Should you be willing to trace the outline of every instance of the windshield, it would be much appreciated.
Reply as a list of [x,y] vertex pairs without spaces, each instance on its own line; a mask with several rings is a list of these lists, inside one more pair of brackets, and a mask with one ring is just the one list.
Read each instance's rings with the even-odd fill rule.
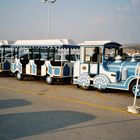
[[118,55],[122,56],[123,55],[122,48],[118,49],[120,48],[105,48],[105,60],[115,60],[115,59]]

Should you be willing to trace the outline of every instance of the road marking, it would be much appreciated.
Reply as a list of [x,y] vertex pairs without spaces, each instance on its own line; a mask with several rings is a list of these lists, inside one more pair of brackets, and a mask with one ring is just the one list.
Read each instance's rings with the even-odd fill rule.
[[[67,102],[72,103],[74,103],[88,106],[93,107],[99,108],[102,109],[109,110],[115,112],[119,112],[125,114],[130,114],[132,113],[129,113],[125,110],[117,108],[112,107],[110,106],[106,106],[98,104],[86,102],[87,101],[82,101],[77,99],[73,99],[60,96],[49,95],[46,93],[42,93],[44,92],[37,93],[34,91],[25,90],[17,89],[11,87],[7,87],[0,85],[0,88],[2,88],[18,92],[20,92],[28,94],[45,96],[49,98],[51,98]],[[132,114],[134,115],[140,116],[140,114]]]
[[111,99],[107,97],[106,97],[100,93],[96,92],[96,97],[97,97],[103,100],[107,101],[111,101]]

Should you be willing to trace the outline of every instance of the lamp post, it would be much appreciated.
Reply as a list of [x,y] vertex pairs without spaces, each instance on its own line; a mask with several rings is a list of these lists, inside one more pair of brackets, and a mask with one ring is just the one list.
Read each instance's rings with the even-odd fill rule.
[[48,2],[48,39],[50,39],[50,6],[51,2],[52,4],[57,0],[42,0],[43,4],[44,3]]

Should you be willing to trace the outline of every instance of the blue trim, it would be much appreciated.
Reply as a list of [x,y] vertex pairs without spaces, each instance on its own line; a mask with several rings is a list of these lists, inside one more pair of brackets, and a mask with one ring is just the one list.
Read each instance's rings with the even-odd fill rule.
[[33,62],[32,67],[32,74],[36,75],[37,72],[36,67],[36,66]]
[[103,46],[106,48],[121,48],[119,47],[123,45],[120,44],[115,42],[110,42],[108,43],[107,43]]
[[13,65],[13,70],[16,71],[16,68],[17,66],[15,62]]
[[10,63],[6,60],[3,64],[3,70],[10,70]]
[[63,69],[63,75],[65,76],[69,76],[70,74],[70,67],[66,64]]
[[60,76],[60,68],[57,67],[57,69],[55,66],[54,71],[54,76]]
[[133,77],[129,77],[126,81],[122,81],[117,83],[111,83],[107,85],[107,88],[116,89],[129,90],[129,86],[131,82],[132,81],[137,78]]
[[11,66],[11,72],[15,72],[17,67],[16,63],[12,63]]
[[48,66],[48,74],[51,75],[52,75],[52,68],[50,64]]
[[22,65],[19,61],[18,63],[18,69],[21,74],[22,72]]

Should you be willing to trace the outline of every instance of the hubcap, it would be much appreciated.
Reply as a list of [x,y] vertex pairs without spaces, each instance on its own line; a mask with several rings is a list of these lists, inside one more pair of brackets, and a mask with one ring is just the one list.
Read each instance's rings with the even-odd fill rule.
[[46,78],[46,82],[50,84],[52,82],[52,78],[48,76]]
[[21,80],[19,79],[21,79],[21,74],[19,73],[17,73],[17,79]]

